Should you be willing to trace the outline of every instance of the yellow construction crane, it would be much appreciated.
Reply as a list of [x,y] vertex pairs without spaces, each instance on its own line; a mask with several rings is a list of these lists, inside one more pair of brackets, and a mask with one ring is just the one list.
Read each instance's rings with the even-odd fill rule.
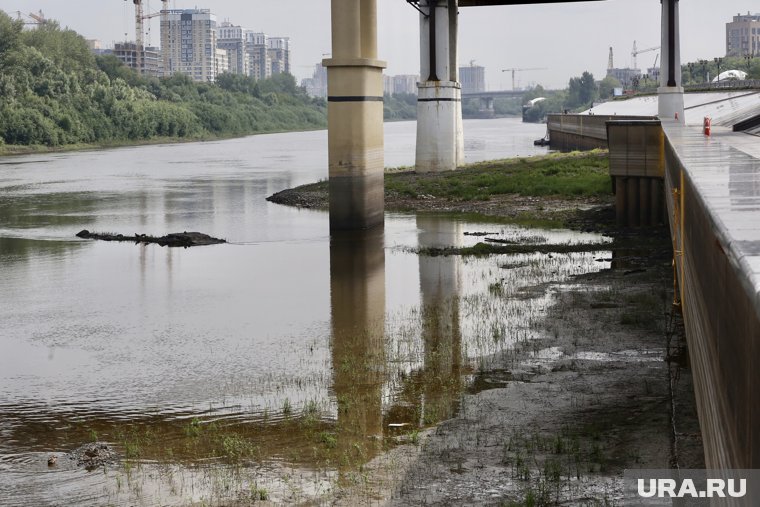
[[543,70],[548,70],[548,68],[510,68],[506,69],[502,69],[502,72],[511,72],[512,76],[512,89],[514,92],[515,88],[515,73],[518,72],[526,71]]

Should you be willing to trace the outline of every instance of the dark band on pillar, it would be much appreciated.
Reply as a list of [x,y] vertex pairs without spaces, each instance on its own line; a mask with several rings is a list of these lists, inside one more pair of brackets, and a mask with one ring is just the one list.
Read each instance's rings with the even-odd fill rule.
[[327,98],[328,102],[383,102],[383,96],[330,96]]
[[670,87],[674,87],[678,86],[676,79],[675,54],[676,35],[675,4],[677,0],[666,0],[668,3],[668,56],[669,58],[667,86]]
[[417,98],[418,102],[460,102],[461,100],[462,99],[456,98]]

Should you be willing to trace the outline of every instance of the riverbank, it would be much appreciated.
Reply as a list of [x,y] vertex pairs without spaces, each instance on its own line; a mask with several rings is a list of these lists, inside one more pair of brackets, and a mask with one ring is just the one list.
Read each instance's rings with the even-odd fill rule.
[[94,143],[77,143],[57,146],[37,145],[12,145],[0,144],[0,157],[53,153],[60,153],[101,150],[130,147],[148,146],[168,144],[181,144],[201,142],[214,142],[232,139],[238,139],[253,136],[294,132],[309,132],[325,129],[322,127],[304,128],[294,130],[278,130],[262,132],[255,132],[239,135],[214,135],[208,134],[186,137],[158,137],[147,139],[131,140],[127,139],[121,140],[111,140]]
[[471,391],[463,397],[459,415],[438,426],[392,493],[388,504],[402,506],[422,505],[624,505],[622,476],[624,469],[704,468],[704,461],[691,375],[678,310],[673,308],[671,253],[667,231],[662,228],[644,231],[617,231],[613,235],[611,267],[600,271],[574,277],[570,283],[538,285],[524,295],[550,293],[555,301],[544,316],[534,323],[541,337],[519,343],[512,351],[486,359],[489,367],[476,375]]
[[[469,378],[456,415],[436,426],[412,448],[395,449],[363,467],[368,476],[361,486],[337,491],[331,502],[343,505],[378,503],[402,506],[425,505],[488,505],[513,506],[580,505],[619,505],[625,502],[622,478],[624,469],[704,468],[704,459],[688,358],[678,307],[673,307],[672,250],[667,228],[623,229],[615,227],[604,152],[488,162],[468,166],[456,173],[418,174],[404,169],[386,172],[386,207],[391,211],[472,213],[485,220],[603,232],[612,241],[605,244],[546,244],[541,241],[490,241],[485,233],[480,247],[419,248],[418,256],[465,256],[492,259],[490,297],[507,300],[549,297],[553,301],[545,312],[530,322],[528,333],[538,337],[518,339],[515,347],[488,357],[468,358],[479,366]],[[608,266],[555,282],[537,282],[516,292],[505,281],[508,271],[525,267],[525,256],[568,259],[583,253],[597,256],[596,262]],[[278,193],[268,200],[307,208],[324,209],[328,201],[326,181]],[[574,184],[584,180],[583,190]]]
[[[610,207],[613,202],[609,181],[606,151],[597,150],[592,152],[562,154],[556,153],[538,157],[507,159],[469,164],[456,171],[441,173],[417,173],[406,167],[385,170],[385,206],[387,211],[454,213],[482,216],[506,222],[527,225],[563,227],[574,223],[580,229],[587,221],[587,215]],[[271,202],[308,209],[329,209],[329,192],[327,180],[277,192],[266,199]]]

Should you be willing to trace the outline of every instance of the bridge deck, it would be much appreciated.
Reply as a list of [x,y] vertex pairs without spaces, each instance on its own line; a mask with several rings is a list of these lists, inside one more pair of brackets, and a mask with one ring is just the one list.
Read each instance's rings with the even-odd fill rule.
[[569,3],[583,1],[601,1],[599,0],[459,0],[459,7],[491,6],[502,5],[512,5],[535,4],[558,3]]
[[662,121],[666,139],[665,153],[667,164],[665,176],[666,191],[682,305],[708,468],[760,468],[760,314],[760,139],[755,136],[721,130],[711,137],[705,136],[699,128],[681,126],[671,121]]

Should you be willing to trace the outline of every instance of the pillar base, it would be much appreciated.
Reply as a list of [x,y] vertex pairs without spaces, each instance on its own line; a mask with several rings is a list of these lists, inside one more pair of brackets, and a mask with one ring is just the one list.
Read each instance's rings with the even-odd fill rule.
[[326,59],[323,63],[327,68],[328,78],[328,124],[330,211],[330,231],[367,229],[382,225],[384,221],[384,162],[382,70],[385,64],[378,60],[359,58]]
[[461,86],[455,81],[427,81],[418,84],[416,161],[415,166],[417,172],[429,172],[453,170],[464,163],[464,146],[462,126],[461,99]]
[[660,120],[676,120],[676,114],[678,115],[677,121],[682,124],[685,124],[684,111],[684,102],[683,95],[685,90],[681,87],[658,87],[658,112]]

